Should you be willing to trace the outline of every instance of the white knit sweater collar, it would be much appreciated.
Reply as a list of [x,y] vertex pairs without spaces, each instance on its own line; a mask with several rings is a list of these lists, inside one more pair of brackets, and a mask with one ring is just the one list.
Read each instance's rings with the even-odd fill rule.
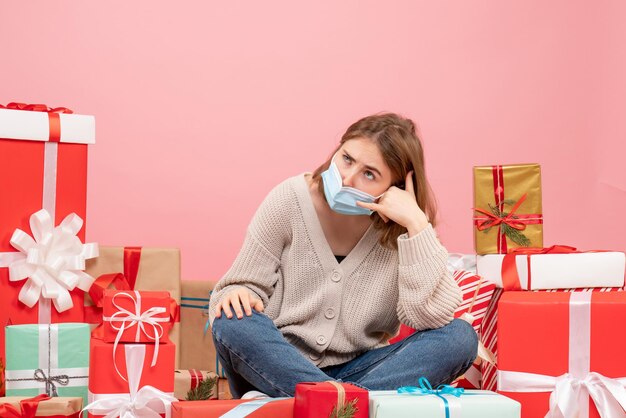
[[349,253],[341,263],[338,263],[325,236],[311,196],[309,190],[308,184],[305,178],[306,172],[296,177],[295,185],[295,189],[306,227],[309,232],[312,242],[315,251],[318,255],[325,271],[338,270],[343,276],[350,276],[356,268],[378,243],[379,232],[374,228],[373,224],[368,228],[357,244]]

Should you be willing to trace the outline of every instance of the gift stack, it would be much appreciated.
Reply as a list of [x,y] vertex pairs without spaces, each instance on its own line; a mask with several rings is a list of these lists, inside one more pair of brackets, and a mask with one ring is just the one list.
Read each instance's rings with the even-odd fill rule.
[[602,417],[626,415],[626,363],[619,361],[625,342],[621,333],[616,333],[612,326],[626,319],[626,293],[621,292],[624,285],[625,257],[623,252],[602,250],[580,251],[572,247],[559,245],[543,248],[540,167],[535,164],[522,165],[474,167],[475,248],[477,255],[477,273],[498,287],[486,313],[481,332],[482,343],[495,354],[496,364],[482,363],[482,388],[499,392],[522,403],[522,417],[555,416]]
[[[90,371],[101,375],[105,365],[115,365],[115,376],[126,382],[124,393],[136,392],[151,379],[162,381],[167,372],[172,374],[171,383],[157,385],[168,392],[172,392],[174,363],[178,361],[174,343],[179,344],[180,255],[178,250],[131,247],[99,247],[95,244],[83,244],[85,235],[84,221],[86,210],[87,146],[95,142],[95,120],[93,116],[74,114],[70,109],[12,103],[0,108],[0,177],[7,179],[0,192],[6,204],[0,205],[0,299],[3,309],[0,313],[0,395],[11,396],[0,401],[7,411],[26,409],[36,414],[66,416],[68,401],[78,412],[87,401]],[[133,363],[123,362],[127,334],[120,334],[120,340],[107,342],[106,349],[97,343],[110,340],[107,325],[96,327],[102,321],[107,289],[167,291],[167,302],[157,310],[167,309],[167,324],[161,316],[156,322],[161,328],[158,345],[154,340],[133,351]],[[117,394],[118,380],[95,377],[92,381],[94,395]],[[138,380],[136,375],[138,351],[144,350],[151,366],[158,357],[160,362]],[[39,394],[60,398],[66,403],[38,398],[39,408],[28,398],[22,405],[19,401]],[[112,326],[119,327],[120,314],[115,314]],[[154,310],[148,309],[148,321],[155,321]],[[113,386],[99,386],[102,378]],[[90,359],[90,351],[99,353],[96,359]],[[102,353],[108,350],[113,363]],[[90,327],[94,334],[90,350]],[[154,296],[146,295],[144,306]],[[127,295],[137,298],[135,293]]]
[[[0,108],[0,177],[6,179],[0,192],[4,203],[0,207],[0,304],[3,308],[0,312],[0,360],[6,368],[4,385],[8,398],[0,399],[5,411],[25,409],[36,411],[44,409],[59,416],[68,416],[81,408],[87,394],[89,328],[83,323],[83,296],[93,282],[93,278],[84,272],[85,260],[98,256],[97,244],[83,244],[86,201],[87,147],[95,142],[95,120],[93,116],[73,114],[70,109],[12,103]],[[45,401],[39,394],[64,397],[57,401]],[[18,401],[33,397],[22,404]]]
[[86,407],[91,417],[110,416],[119,416],[126,411],[131,411],[138,416],[156,416],[156,414],[169,414],[171,410],[171,403],[177,400],[173,396],[176,347],[167,336],[171,326],[172,310],[171,296],[166,291],[105,290],[102,301],[103,309],[102,325],[93,331],[90,347],[89,403]]

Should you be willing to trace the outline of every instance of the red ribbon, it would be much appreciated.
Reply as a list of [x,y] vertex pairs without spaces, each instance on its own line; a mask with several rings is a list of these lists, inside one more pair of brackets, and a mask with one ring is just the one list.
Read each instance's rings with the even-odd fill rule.
[[[105,274],[98,277],[90,288],[89,294],[95,306],[85,306],[85,322],[95,324],[101,324],[102,320],[102,299],[105,290],[111,288],[118,290],[134,290],[136,284],[141,257],[141,253],[142,247],[124,247],[123,264],[123,274],[119,273]],[[180,306],[172,297],[170,300],[170,317],[172,323],[180,322]],[[102,336],[102,331],[100,326],[92,331],[92,336]]]
[[[507,245],[506,236],[502,233],[501,226],[504,223],[517,230],[524,230],[528,224],[543,224],[542,214],[523,214],[514,215],[521,204],[525,201],[527,194],[524,194],[513,207],[509,213],[503,217],[499,217],[494,214],[479,208],[472,208],[476,211],[486,215],[486,217],[475,217],[474,222],[478,230],[482,231],[494,226],[498,226],[497,237],[497,250],[499,254],[507,254]],[[504,212],[504,189],[503,166],[499,165],[494,165],[492,169],[495,203],[501,214]]]
[[44,104],[30,104],[11,102],[5,106],[0,104],[0,108],[7,109],[16,110],[31,111],[44,112],[48,113],[49,121],[49,142],[60,142],[61,132],[60,113],[73,114],[73,110],[63,107],[51,108]]
[[194,389],[198,387],[201,381],[202,382],[203,380],[203,376],[201,372],[199,370],[195,369],[190,369],[187,371],[189,371],[191,378],[190,389]]
[[574,247],[562,245],[552,245],[554,246],[543,248],[518,248],[510,250],[504,257],[502,262],[501,273],[503,285],[503,290],[508,291],[523,290],[522,288],[517,269],[516,260],[516,255],[527,255],[527,265],[528,277],[527,290],[531,289],[531,270],[530,259],[532,255],[543,254],[560,254],[581,253],[604,252],[606,250],[599,250],[579,251]]
[[131,288],[134,289],[136,283],[141,256],[141,247],[124,247],[124,274],[126,277]]
[[[36,415],[38,404],[43,401],[51,399],[48,395],[42,394],[35,397],[26,399],[20,401],[20,406],[19,410],[10,403],[0,404],[0,417],[5,418],[34,418]],[[79,418],[80,414],[80,410],[69,415],[61,415],[57,414],[53,415],[47,415],[48,418]]]

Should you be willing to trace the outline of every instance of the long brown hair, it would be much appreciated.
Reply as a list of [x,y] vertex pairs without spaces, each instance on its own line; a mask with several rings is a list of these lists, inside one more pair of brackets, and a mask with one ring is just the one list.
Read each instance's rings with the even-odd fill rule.
[[[365,117],[352,124],[342,137],[338,146],[331,154],[327,161],[314,171],[312,178],[321,194],[325,197],[321,173],[329,168],[332,157],[345,142],[357,138],[367,138],[374,141],[381,153],[385,162],[390,169],[394,180],[393,185],[404,188],[404,182],[409,171],[413,170],[413,181],[417,204],[423,210],[433,227],[436,225],[437,210],[433,192],[426,178],[423,148],[413,121],[393,113],[383,113]],[[385,246],[397,249],[397,237],[406,232],[406,228],[392,221],[385,223],[375,211],[371,216],[373,220],[374,228],[381,231],[379,242]]]

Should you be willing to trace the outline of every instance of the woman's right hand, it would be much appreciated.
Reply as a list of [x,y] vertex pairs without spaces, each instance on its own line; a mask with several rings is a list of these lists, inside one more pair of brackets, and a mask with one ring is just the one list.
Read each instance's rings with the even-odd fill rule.
[[233,309],[238,319],[242,319],[244,311],[247,317],[252,315],[252,308],[259,312],[263,312],[264,309],[263,302],[259,299],[251,295],[249,291],[245,288],[241,287],[231,291],[225,294],[215,308],[215,318],[221,318],[221,311],[223,310],[227,318],[230,319],[234,316],[232,312]]

